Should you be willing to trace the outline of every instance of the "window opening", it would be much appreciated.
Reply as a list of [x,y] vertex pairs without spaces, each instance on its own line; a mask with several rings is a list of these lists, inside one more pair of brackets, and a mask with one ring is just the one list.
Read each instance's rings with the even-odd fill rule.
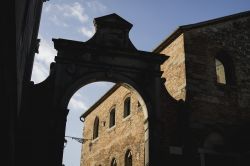
[[93,135],[93,139],[97,138],[99,133],[99,119],[100,118],[96,117],[94,122]]
[[127,97],[124,102],[124,118],[128,116],[129,114],[130,116],[130,107],[131,103],[130,105],[131,100],[130,102],[130,97]]
[[130,150],[128,150],[125,155],[125,166],[132,166],[132,155]]
[[117,166],[117,163],[115,158],[113,158],[111,162],[111,166]]
[[109,123],[110,121],[109,126],[110,128],[114,126],[115,124],[115,108],[113,108],[110,113],[110,118]]
[[226,80],[225,71],[224,64],[223,66],[222,62],[217,59],[215,59],[216,71],[217,79],[217,83],[224,84],[226,84]]

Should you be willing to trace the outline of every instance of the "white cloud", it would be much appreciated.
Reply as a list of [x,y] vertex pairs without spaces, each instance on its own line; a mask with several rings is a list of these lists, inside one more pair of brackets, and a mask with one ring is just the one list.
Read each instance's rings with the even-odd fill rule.
[[48,68],[47,70],[46,65],[43,64],[38,62],[39,61],[35,61],[34,64],[32,74],[32,80],[36,83],[38,83],[45,79],[48,74],[48,70],[47,72]]
[[82,94],[81,94],[78,92],[77,92],[73,95],[77,98],[82,98]]
[[80,2],[55,4],[51,3],[45,3],[44,10],[49,21],[55,25],[60,27],[66,27],[75,28],[77,32],[88,38],[92,37],[95,31],[90,20],[91,16],[92,16],[93,12],[98,15],[100,15],[106,12],[107,11],[107,7],[100,2],[96,0],[86,0],[86,1],[79,3]]
[[53,15],[49,17],[49,20],[53,22],[55,25],[59,26],[68,27],[69,25],[68,24],[64,22],[59,19],[58,18],[56,15]]
[[56,12],[60,12],[63,16],[68,17],[72,17],[76,19],[82,23],[86,23],[84,22],[88,21],[89,17],[85,12],[83,7],[82,7],[80,3],[76,2],[72,4],[64,4],[60,5],[58,4],[54,5],[54,9],[58,11],[53,11]]
[[73,96],[70,101],[69,104],[68,108],[72,109],[73,110],[78,110],[82,112],[86,110],[87,110],[88,107],[87,106],[84,102],[84,99],[82,97],[78,98],[74,96]]
[[96,12],[103,12],[107,11],[107,7],[98,1],[94,0],[86,2],[87,6],[92,10]]
[[72,18],[78,21],[82,24],[82,23],[86,23],[89,21],[89,17],[86,13],[85,10],[80,3],[76,2],[75,3],[67,4],[66,3],[62,4],[56,4],[46,3],[44,9],[45,12],[49,21],[53,23],[54,25],[62,27],[69,27],[71,24],[72,26]]
[[84,8],[77,2],[76,2],[71,6],[66,6],[66,9],[65,14],[69,14],[69,16],[72,16],[78,18],[78,20],[81,20],[79,21],[84,22],[88,21],[89,18],[87,14],[84,13]]
[[112,82],[106,82],[102,81],[100,82],[95,82],[94,85],[98,87],[105,88],[110,88],[116,84]]
[[55,55],[56,57],[56,51],[52,46],[52,41],[50,42],[46,40],[41,36],[40,38],[41,40],[39,50],[39,54],[36,54],[35,57],[31,80],[32,80],[36,83],[38,83],[42,81],[48,76],[49,72],[49,67],[52,61],[53,63],[54,59]]
[[50,12],[51,10],[51,5],[52,7],[51,3],[45,3],[44,8],[45,13],[46,12]]
[[53,61],[55,56],[56,56],[57,52],[53,47],[53,44],[51,40],[50,42],[46,40],[42,37],[40,38],[41,40],[39,48],[39,53],[36,57],[38,61],[44,62],[45,64],[49,66],[49,64]]
[[80,33],[89,38],[93,36],[94,32],[94,28],[91,29],[86,27],[82,27],[79,31],[80,31]]

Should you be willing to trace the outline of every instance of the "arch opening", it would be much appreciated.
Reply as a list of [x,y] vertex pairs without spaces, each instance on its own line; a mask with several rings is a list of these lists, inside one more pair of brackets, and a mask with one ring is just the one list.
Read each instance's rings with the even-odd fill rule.
[[115,158],[113,158],[111,164],[111,166],[117,166],[117,163]]
[[216,75],[216,79],[217,83],[224,85],[236,85],[236,80],[235,69],[234,64],[230,55],[225,51],[219,51],[215,57],[215,63]]
[[94,121],[93,130],[93,140],[97,138],[98,138],[99,132],[99,120],[98,116],[97,116]]
[[123,114],[124,118],[130,115],[131,103],[130,97],[127,97],[124,102],[124,113]]
[[125,166],[132,166],[132,155],[131,150],[127,150],[127,151],[125,155]]
[[[147,107],[143,99],[137,90],[130,85],[125,83],[116,84],[109,82],[96,82],[85,85],[72,96],[68,105],[69,113],[67,119],[65,138],[67,141],[67,145],[64,150],[63,163],[66,165],[70,165],[65,161],[76,154],[76,146],[78,146],[78,153],[80,166],[83,166],[91,164],[102,165],[110,165],[111,161],[109,157],[113,153],[117,163],[121,163],[125,162],[124,158],[126,151],[118,152],[122,155],[117,154],[117,149],[125,149],[130,148],[132,152],[140,156],[142,162],[138,165],[146,165],[149,161],[148,142],[148,118]],[[92,90],[95,90],[99,89],[94,87],[99,85],[97,84],[107,84],[106,89],[102,91],[102,95],[99,94],[99,98],[94,101],[90,101],[89,94],[98,93]],[[73,127],[69,124],[77,120],[80,121],[79,117],[83,123],[80,128],[81,133],[75,134],[74,129],[75,131],[78,126]],[[128,96],[129,96],[130,116],[124,119],[124,105],[126,105]],[[90,156],[94,154],[96,156],[94,161]],[[69,136],[70,137],[79,141],[70,141]],[[139,147],[133,144],[136,140]],[[76,108],[77,103],[80,108],[80,110]],[[102,150],[100,148],[104,144],[105,145]],[[76,112],[78,112],[78,117],[76,116]],[[108,154],[108,157],[102,154]],[[120,146],[124,146],[124,148],[118,147]],[[123,158],[119,158],[119,156],[123,156]],[[88,102],[92,104],[85,104]],[[79,116],[79,112],[82,114]]]
[[114,126],[115,125],[116,115],[115,117],[116,113],[115,108],[113,108],[110,113],[109,118],[109,126],[110,128]]
[[215,58],[216,73],[217,83],[224,84],[226,84],[227,83],[225,73],[225,69],[223,64],[220,60],[216,59]]

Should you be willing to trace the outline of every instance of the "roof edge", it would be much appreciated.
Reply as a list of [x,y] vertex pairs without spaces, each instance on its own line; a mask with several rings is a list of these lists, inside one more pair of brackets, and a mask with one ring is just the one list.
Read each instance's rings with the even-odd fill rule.
[[196,28],[198,28],[209,25],[216,24],[223,22],[229,21],[230,20],[237,19],[243,17],[250,16],[250,11],[245,11],[243,12],[242,12],[225,16],[216,18],[215,19],[211,19],[206,21],[199,22],[197,23],[184,25],[180,26],[164,40],[154,49],[153,50],[152,52],[158,53],[167,45],[175,39],[182,33],[189,30]]
[[178,37],[182,32],[182,31],[181,27],[178,27],[177,29],[168,36],[155,48],[154,48],[152,52],[157,53],[158,53],[163,50],[163,48]]
[[113,92],[117,90],[121,85],[121,83],[118,83],[116,84],[110,89],[98,100],[86,111],[80,116],[80,120],[81,118],[85,118],[87,116],[96,108],[105,100],[112,94],[113,94]]

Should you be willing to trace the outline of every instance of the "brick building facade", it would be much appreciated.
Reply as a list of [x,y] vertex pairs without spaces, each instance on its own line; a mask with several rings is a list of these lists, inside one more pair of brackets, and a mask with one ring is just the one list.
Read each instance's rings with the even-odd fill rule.
[[[245,159],[249,157],[250,146],[248,142],[250,133],[245,131],[249,130],[250,106],[250,68],[249,64],[250,60],[250,28],[250,13],[249,11],[195,24],[181,26],[153,51],[155,52],[165,54],[171,57],[162,65],[163,75],[166,79],[165,86],[169,93],[177,100],[182,99],[188,106],[188,128],[186,128],[189,132],[185,134],[187,138],[192,140],[191,146],[197,155],[197,160],[201,160],[198,165],[243,165],[250,162]],[[179,158],[183,152],[185,139],[180,140],[178,139],[172,143],[180,148]]]
[[[168,55],[169,59],[165,61],[162,66],[163,76],[166,79],[165,86],[169,94],[178,101],[183,101],[185,106],[186,111],[177,122],[181,126],[171,128],[171,132],[166,135],[167,143],[169,148],[169,154],[166,154],[174,165],[182,165],[184,161],[184,153],[188,154],[194,165],[208,166],[213,165],[242,165],[249,164],[250,138],[249,130],[250,106],[250,28],[250,13],[249,11],[195,24],[181,26],[160,44],[153,52]],[[117,158],[117,164],[121,166],[127,149],[130,149],[133,156],[133,165],[144,165],[143,149],[145,140],[145,131],[143,127],[143,114],[136,110],[138,106],[137,104],[136,97],[132,94],[131,106],[132,114],[131,119],[123,123],[122,114],[124,97],[129,91],[118,88],[110,94],[107,98],[98,101],[97,104],[84,114],[85,119],[84,138],[92,138],[94,120],[98,115],[100,124],[99,136],[96,140],[88,141],[83,144],[82,158],[81,165],[89,165],[93,163],[101,165],[110,165],[113,157]],[[110,129],[108,125],[109,112],[116,104],[117,112],[117,123],[116,127]],[[167,132],[169,125],[169,121],[162,119],[163,127]],[[126,133],[131,133],[131,138],[127,139]],[[138,163],[134,162],[136,157],[139,152]],[[171,115],[165,110],[166,117]],[[106,121],[106,125],[102,126],[102,121]],[[136,152],[136,148],[141,149]],[[90,151],[90,144],[92,148]]]
[[82,155],[81,166],[104,165],[122,165],[127,161],[127,165],[131,163],[136,166],[144,165],[145,159],[145,145],[147,142],[147,115],[144,114],[142,103],[138,101],[138,96],[135,91],[130,88],[117,84],[112,88],[94,105],[86,112],[82,116],[84,119],[84,128],[83,135],[86,140],[82,146]]

